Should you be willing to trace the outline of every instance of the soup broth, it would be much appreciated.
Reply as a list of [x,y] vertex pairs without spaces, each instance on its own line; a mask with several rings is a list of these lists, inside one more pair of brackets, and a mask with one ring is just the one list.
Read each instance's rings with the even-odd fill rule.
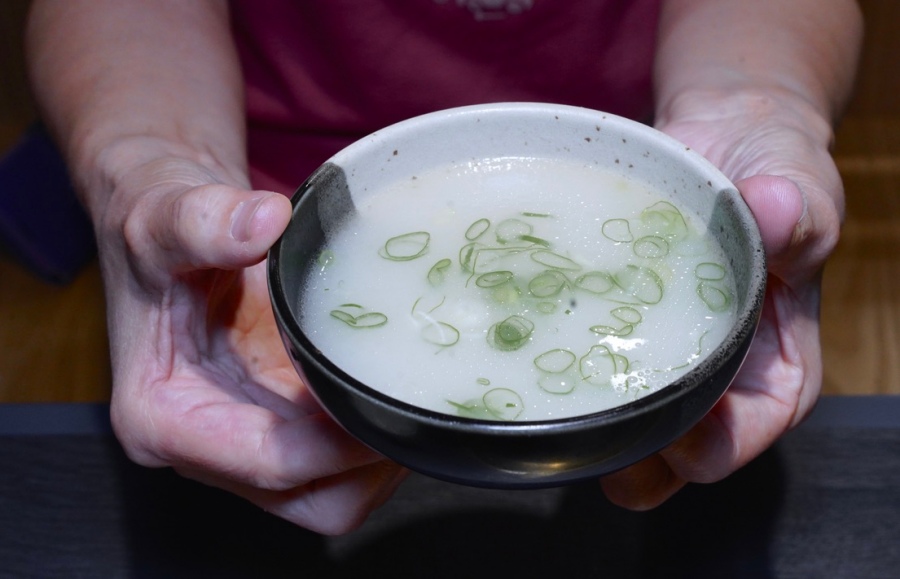
[[701,362],[724,338],[734,319],[734,286],[727,260],[700,220],[657,191],[606,169],[549,159],[503,158],[442,167],[393,184],[356,201],[356,213],[330,234],[300,297],[300,326],[317,348],[340,368],[363,383],[390,396],[433,411],[492,420],[547,420],[607,410],[663,388]]

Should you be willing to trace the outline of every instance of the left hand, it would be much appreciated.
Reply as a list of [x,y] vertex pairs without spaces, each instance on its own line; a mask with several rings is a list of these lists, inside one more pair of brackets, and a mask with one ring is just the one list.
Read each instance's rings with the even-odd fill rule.
[[767,254],[769,269],[767,292],[759,327],[744,364],[729,389],[708,415],[684,436],[655,455],[600,480],[606,494],[615,504],[642,511],[659,505],[689,482],[712,482],[721,480],[762,453],[787,431],[802,421],[812,409],[821,390],[822,364],[819,337],[819,315],[821,276],[824,263],[836,244],[843,215],[843,190],[841,180],[828,148],[831,141],[831,126],[804,106],[780,95],[748,94],[718,102],[704,99],[686,100],[671,118],[661,119],[658,128],[691,147],[715,164],[735,183],[756,218]]

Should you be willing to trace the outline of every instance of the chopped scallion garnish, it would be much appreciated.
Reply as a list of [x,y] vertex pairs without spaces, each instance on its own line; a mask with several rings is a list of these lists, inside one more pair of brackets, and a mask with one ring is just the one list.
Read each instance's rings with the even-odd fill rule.
[[695,269],[695,274],[698,279],[710,281],[718,281],[724,279],[726,272],[725,268],[717,263],[705,262],[697,265]]
[[491,223],[487,218],[481,218],[472,223],[467,230],[465,234],[466,239],[470,241],[474,241],[483,235],[489,228]]
[[[382,326],[386,324],[389,319],[383,313],[377,312],[373,312],[363,313],[357,316],[345,311],[336,308],[329,313],[332,317],[341,321],[350,327],[362,329],[365,328],[374,328]],[[362,309],[362,307],[356,304],[342,304],[342,308]]]
[[669,243],[664,239],[654,235],[649,236],[645,236],[635,241],[632,247],[636,256],[643,258],[656,259],[664,257],[669,253]]
[[530,281],[528,287],[531,294],[539,298],[546,298],[554,296],[560,293],[568,284],[568,280],[564,274],[557,270],[546,270],[535,277]]
[[701,281],[697,287],[697,292],[702,301],[714,312],[719,312],[726,311],[729,307],[731,303],[731,297],[729,292],[724,289],[705,281]]
[[602,224],[601,230],[604,236],[613,241],[619,243],[630,243],[634,238],[630,229],[630,225],[627,219],[616,218],[608,220]]
[[534,329],[534,324],[529,320],[520,316],[514,315],[490,327],[487,338],[489,343],[494,347],[503,351],[512,351],[521,348],[530,338]]
[[554,349],[543,353],[534,359],[535,366],[541,371],[551,373],[562,373],[569,369],[574,363],[576,359],[576,355],[567,349]]
[[531,235],[532,231],[532,226],[525,222],[514,218],[510,218],[499,223],[496,227],[496,238],[499,243],[506,244],[521,240],[523,236]]
[[436,345],[445,347],[454,345],[459,341],[460,335],[459,331],[451,325],[444,322],[436,321],[425,326],[422,330],[421,335],[424,340],[428,342]]
[[539,250],[530,255],[531,259],[547,267],[563,270],[577,271],[581,269],[581,266],[569,258],[547,250]]
[[514,420],[521,414],[524,409],[524,405],[520,396],[514,391],[507,388],[496,388],[485,393],[483,400],[486,408],[492,415],[501,420],[508,421]]
[[482,274],[476,279],[476,286],[483,288],[492,288],[509,282],[513,277],[513,273],[510,271],[494,271]]
[[430,241],[430,233],[423,231],[418,231],[401,235],[388,239],[383,248],[379,249],[379,255],[387,259],[395,261],[409,261],[417,258],[425,254]]
[[427,274],[427,279],[432,286],[440,285],[444,281],[446,277],[452,262],[449,258],[443,258],[434,264]]

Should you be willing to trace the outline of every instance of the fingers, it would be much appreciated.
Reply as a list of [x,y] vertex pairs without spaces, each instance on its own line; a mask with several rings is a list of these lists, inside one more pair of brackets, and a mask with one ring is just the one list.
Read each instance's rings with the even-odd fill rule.
[[638,463],[620,471],[603,477],[600,482],[604,492],[610,501],[622,507],[637,511],[645,511],[657,507],[671,497],[686,484],[684,479],[679,478],[661,455],[656,454]]
[[290,200],[279,194],[259,191],[247,191],[223,185],[205,185],[185,190],[175,190],[145,197],[129,215],[124,226],[125,241],[130,253],[137,257],[131,261],[147,276],[152,279],[199,269],[237,269],[259,262],[287,225],[291,214]]
[[[314,414],[286,421],[273,412],[250,403],[238,403],[226,399],[202,404],[184,411],[175,407],[191,396],[189,392],[172,393],[167,390],[157,396],[173,400],[151,403],[149,415],[141,416],[129,411],[130,422],[121,429],[135,444],[126,449],[136,461],[144,464],[181,466],[218,473],[224,477],[242,484],[272,490],[283,490],[383,460],[381,456],[358,442],[324,414]],[[113,418],[121,424],[123,412],[116,412]]]
[[723,479],[762,453],[812,409],[819,390],[821,371],[817,318],[818,295],[817,270],[822,265],[810,257],[798,258],[797,250],[804,246],[806,233],[820,213],[809,207],[800,188],[792,180],[770,176],[757,176],[740,181],[737,185],[757,219],[766,250],[776,265],[810,268],[806,273],[786,272],[783,277],[804,282],[792,285],[782,280],[782,275],[771,277],[759,327],[743,367],[728,391],[710,412],[685,435],[657,454],[621,471],[603,478],[601,484],[609,499],[616,504],[634,510],[648,510],[667,500],[688,482],[709,483]]
[[746,464],[770,447],[789,427],[796,408],[791,402],[738,390],[729,392],[705,418],[683,437],[659,453],[625,469],[601,479],[601,485],[608,498],[617,505],[634,510],[648,510],[663,503],[689,482],[710,483],[721,480]]
[[767,297],[760,326],[743,367],[733,383],[713,409],[685,435],[656,455],[603,479],[600,483],[611,501],[628,509],[644,510],[661,504],[688,482],[709,483],[721,480],[760,455],[790,428],[798,423],[811,409],[817,396],[821,374],[815,327],[802,302],[794,299],[791,290],[776,280]]
[[180,474],[239,495],[277,516],[323,534],[342,534],[359,526],[370,512],[387,500],[405,476],[405,470],[360,444],[323,414],[311,415],[288,421],[283,421],[259,407],[226,403],[196,409],[177,418],[170,413],[160,414],[154,422],[156,448],[150,449],[156,463],[172,465]]
[[270,491],[236,484],[231,481],[206,481],[247,499],[261,508],[288,521],[325,535],[338,535],[347,533],[359,527],[371,512],[386,502],[408,474],[406,470],[391,462],[383,461],[283,491]]
[[[147,466],[171,466],[182,475],[238,494],[270,512],[304,527],[326,534],[340,534],[358,526],[372,510],[384,502],[405,477],[406,471],[361,444],[322,413],[286,421],[259,406],[222,401],[179,413],[171,408],[159,407],[149,415],[137,415],[133,408],[123,408],[124,402],[113,405],[113,424],[126,452],[134,461]],[[182,392],[176,397],[183,399],[191,395]]]

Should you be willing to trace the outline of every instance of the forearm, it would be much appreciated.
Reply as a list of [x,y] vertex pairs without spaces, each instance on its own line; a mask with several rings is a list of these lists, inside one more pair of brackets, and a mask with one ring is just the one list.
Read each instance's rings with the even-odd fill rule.
[[238,62],[231,42],[226,2],[201,0],[162,2],[111,0],[37,0],[33,6],[27,34],[30,74],[41,113],[63,150],[78,186],[95,217],[118,180],[136,167],[166,156],[180,156],[203,166],[220,180],[241,184],[246,180],[242,86]]
[[862,35],[862,18],[858,7],[853,0],[674,0],[664,0],[655,73],[657,117],[664,122],[678,111],[686,95],[704,94],[725,97],[742,93],[767,94],[807,109],[831,126],[840,115],[851,92]]

